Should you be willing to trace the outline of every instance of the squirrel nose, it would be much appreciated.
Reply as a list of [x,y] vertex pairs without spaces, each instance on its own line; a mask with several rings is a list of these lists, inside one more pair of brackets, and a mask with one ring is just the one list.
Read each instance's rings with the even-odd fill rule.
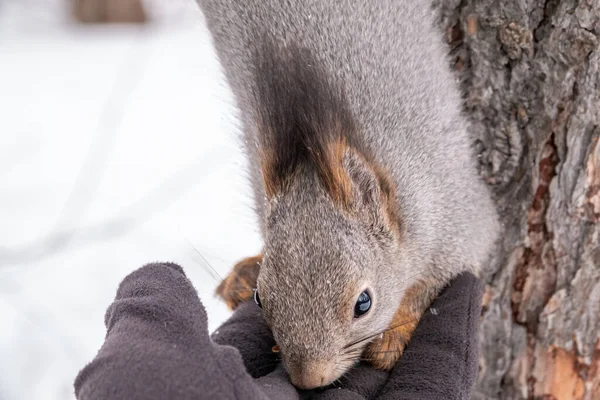
[[332,382],[333,362],[329,361],[312,361],[308,362],[304,362],[296,368],[292,368],[289,372],[291,382],[299,389],[313,389],[327,385]]

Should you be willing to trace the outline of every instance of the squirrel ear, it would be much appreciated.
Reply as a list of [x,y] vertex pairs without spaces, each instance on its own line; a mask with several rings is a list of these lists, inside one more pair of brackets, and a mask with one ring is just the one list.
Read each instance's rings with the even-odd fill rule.
[[365,222],[369,228],[380,234],[387,232],[389,234],[400,233],[400,224],[397,199],[392,179],[385,170],[351,147],[346,147],[342,160],[343,166],[350,179],[352,188],[352,212]]
[[352,204],[355,211],[365,208],[378,207],[381,192],[375,168],[366,159],[362,154],[351,148],[346,148],[343,157],[343,166],[349,176],[351,183],[353,198]]

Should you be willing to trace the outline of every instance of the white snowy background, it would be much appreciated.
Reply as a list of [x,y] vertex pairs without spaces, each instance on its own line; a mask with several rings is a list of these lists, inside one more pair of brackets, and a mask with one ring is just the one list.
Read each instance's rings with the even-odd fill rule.
[[211,331],[230,314],[213,295],[214,288],[236,260],[258,252],[260,244],[244,172],[245,161],[236,142],[235,112],[229,91],[219,69],[201,13],[194,0],[146,0],[153,22],[145,27],[124,26],[84,27],[71,23],[64,0],[0,0],[0,400],[73,399],[72,381],[81,367],[94,357],[104,338],[103,314],[115,295],[118,283],[130,272],[148,262],[163,260],[179,262],[192,280],[208,311]]

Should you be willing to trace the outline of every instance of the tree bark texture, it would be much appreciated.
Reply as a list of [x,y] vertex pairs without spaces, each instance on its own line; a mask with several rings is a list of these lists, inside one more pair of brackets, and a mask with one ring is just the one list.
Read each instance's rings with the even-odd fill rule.
[[600,54],[598,47],[600,28],[600,0],[434,0],[434,6],[440,13],[440,21],[451,47],[452,62],[464,90],[465,110],[471,119],[480,157],[481,173],[492,188],[504,227],[503,234],[485,276],[487,283],[482,318],[479,377],[474,399],[600,399],[600,185]]

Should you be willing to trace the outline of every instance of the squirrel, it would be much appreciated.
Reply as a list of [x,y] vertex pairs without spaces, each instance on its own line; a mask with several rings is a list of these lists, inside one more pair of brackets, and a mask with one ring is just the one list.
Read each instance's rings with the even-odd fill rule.
[[291,382],[298,388],[309,389],[330,385],[360,361],[367,361],[380,370],[391,370],[399,360],[419,320],[436,296],[454,277],[467,270],[476,273],[488,258],[499,232],[499,222],[489,189],[480,177],[457,82],[451,70],[446,46],[435,26],[435,14],[428,2],[409,0],[198,0],[217,56],[240,113],[242,145],[249,159],[249,176],[263,243],[261,254],[240,261],[215,290],[232,310],[254,296],[271,330]]

